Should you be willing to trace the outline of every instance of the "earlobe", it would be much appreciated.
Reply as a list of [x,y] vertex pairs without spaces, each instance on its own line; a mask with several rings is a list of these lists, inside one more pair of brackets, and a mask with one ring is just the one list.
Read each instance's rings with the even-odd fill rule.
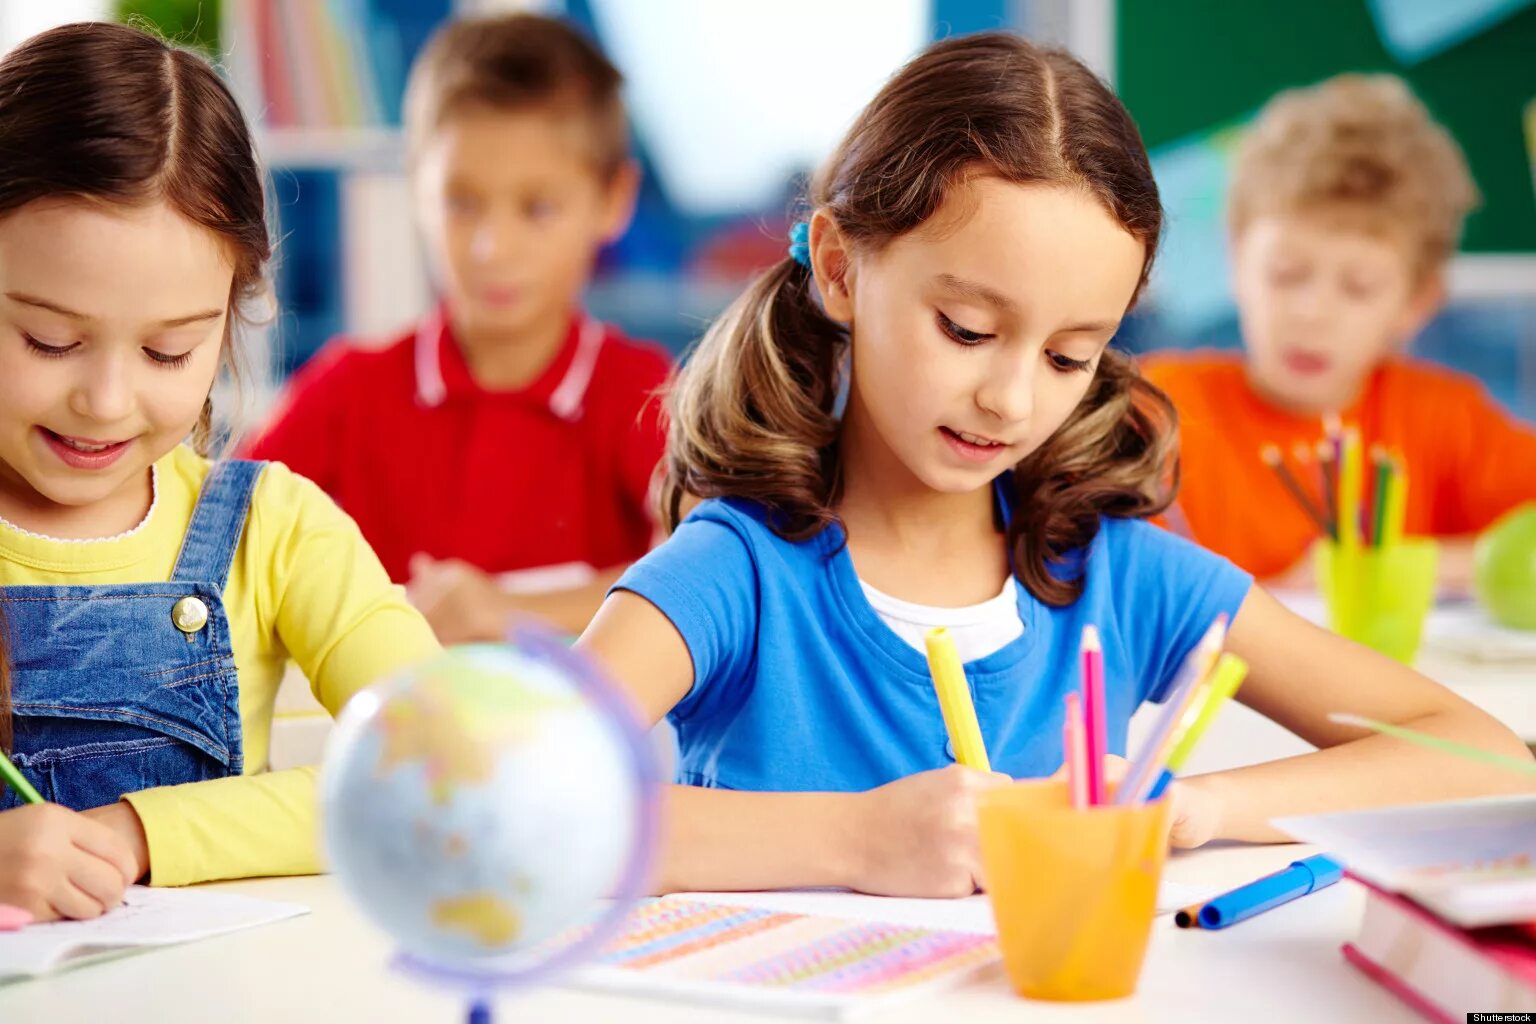
[[1447,290],[1444,274],[1436,270],[1420,282],[1401,319],[1399,345],[1405,345],[1418,335],[1428,323],[1443,307],[1447,298]]
[[603,237],[604,244],[613,244],[627,231],[633,218],[638,198],[641,174],[638,164],[633,161],[627,161],[614,172],[612,178],[606,185],[608,214]]

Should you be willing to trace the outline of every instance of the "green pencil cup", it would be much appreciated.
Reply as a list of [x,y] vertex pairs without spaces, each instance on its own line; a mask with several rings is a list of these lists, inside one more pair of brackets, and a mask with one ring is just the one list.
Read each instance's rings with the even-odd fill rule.
[[1337,633],[1406,664],[1412,664],[1420,645],[1424,622],[1434,602],[1439,548],[1432,539],[1413,539],[1384,547],[1346,546],[1331,542],[1319,543],[1314,550],[1317,581],[1327,609],[1329,627]]

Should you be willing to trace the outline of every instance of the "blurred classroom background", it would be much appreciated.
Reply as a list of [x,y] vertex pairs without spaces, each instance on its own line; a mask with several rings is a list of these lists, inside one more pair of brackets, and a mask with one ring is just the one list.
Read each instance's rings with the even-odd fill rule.
[[891,70],[933,38],[1002,26],[1073,50],[1114,84],[1135,116],[1153,155],[1171,225],[1149,295],[1118,339],[1127,349],[1237,345],[1238,334],[1225,268],[1222,210],[1227,171],[1244,123],[1273,92],[1349,70],[1391,71],[1404,77],[1464,147],[1483,197],[1452,269],[1450,304],[1415,345],[1419,354],[1478,375],[1509,408],[1536,420],[1536,0],[805,0],[571,0],[541,3],[452,0],[4,0],[0,5],[0,51],[53,24],[92,18],[140,19],[218,59],[258,131],[281,234],[275,276],[279,310],[267,337],[274,383],[337,333],[382,339],[404,328],[431,303],[431,291],[415,241],[399,131],[401,91],[410,60],[438,22],[455,14],[525,8],[564,16],[591,33],[623,72],[645,188],[633,228],[606,256],[588,299],[594,314],[682,353],[755,270],[780,258],[799,184]]

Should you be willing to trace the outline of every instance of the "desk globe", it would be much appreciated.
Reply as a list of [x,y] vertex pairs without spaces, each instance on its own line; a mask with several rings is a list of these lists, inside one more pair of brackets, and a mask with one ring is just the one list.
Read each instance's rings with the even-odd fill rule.
[[418,977],[458,987],[469,997],[471,1022],[490,1021],[490,993],[535,984],[599,951],[645,888],[654,838],[655,781],[652,749],[627,706],[587,660],[544,632],[521,626],[507,644],[457,647],[357,694],[346,706],[328,744],[320,782],[324,839],[331,866],[345,891],[400,947],[399,966]]

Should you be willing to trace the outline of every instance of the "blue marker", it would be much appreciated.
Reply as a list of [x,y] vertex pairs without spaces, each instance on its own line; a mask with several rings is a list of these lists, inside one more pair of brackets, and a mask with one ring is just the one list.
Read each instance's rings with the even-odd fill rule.
[[1325,855],[1316,855],[1293,863],[1288,867],[1208,901],[1198,912],[1199,927],[1215,930],[1227,927],[1292,900],[1336,883],[1342,877],[1343,867]]

